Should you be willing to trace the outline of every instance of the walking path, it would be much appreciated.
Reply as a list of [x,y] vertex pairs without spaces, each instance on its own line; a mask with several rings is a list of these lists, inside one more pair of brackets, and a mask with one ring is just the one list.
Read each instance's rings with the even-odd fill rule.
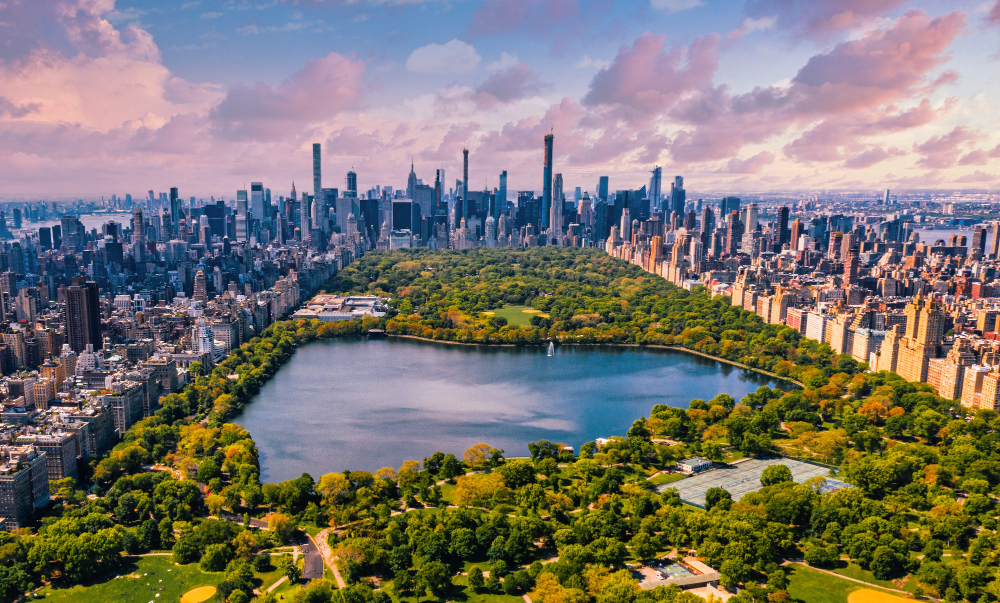
[[267,588],[267,592],[271,592],[273,591],[286,581],[287,581],[287,576],[282,576],[282,577],[270,586]]
[[327,535],[331,529],[327,528],[319,532],[314,540],[310,535],[310,538],[316,545],[326,565],[330,568],[334,575],[338,588],[342,589],[346,588],[346,584],[334,562],[335,558],[331,549],[327,541]]

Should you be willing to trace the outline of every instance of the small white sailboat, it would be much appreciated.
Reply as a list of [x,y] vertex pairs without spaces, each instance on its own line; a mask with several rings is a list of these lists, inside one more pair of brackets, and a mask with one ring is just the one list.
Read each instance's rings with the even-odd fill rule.
[[554,344],[551,340],[548,347],[547,356],[550,357],[554,356],[555,351],[554,348]]

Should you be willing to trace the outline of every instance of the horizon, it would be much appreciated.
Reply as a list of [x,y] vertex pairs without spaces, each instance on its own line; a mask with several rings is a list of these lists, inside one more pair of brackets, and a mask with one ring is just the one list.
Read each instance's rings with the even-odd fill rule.
[[311,189],[311,143],[323,143],[324,186],[338,187],[353,165],[362,191],[378,185],[402,188],[412,160],[425,184],[440,167],[451,184],[460,173],[462,147],[470,148],[470,189],[495,187],[502,169],[510,175],[508,190],[541,190],[543,134],[555,133],[555,172],[564,174],[568,189],[591,190],[600,175],[609,175],[613,189],[639,189],[655,165],[686,178],[694,192],[745,194],[846,194],[867,191],[994,191],[1000,188],[1000,122],[994,73],[1000,57],[1000,1],[653,0],[628,4],[594,0],[547,0],[298,2],[110,0],[15,0],[0,7],[0,88],[0,160],[6,165],[0,198],[11,200],[92,199],[178,187],[188,196],[232,198],[242,182],[260,181],[276,192],[299,182],[299,191]]

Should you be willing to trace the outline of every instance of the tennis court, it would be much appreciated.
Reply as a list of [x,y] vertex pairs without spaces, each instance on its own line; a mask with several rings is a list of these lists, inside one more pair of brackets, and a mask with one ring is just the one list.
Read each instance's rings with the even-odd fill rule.
[[775,464],[782,464],[788,467],[795,482],[802,483],[814,477],[829,476],[829,469],[824,467],[789,458],[777,457],[765,459],[752,459],[732,465],[717,464],[716,469],[692,476],[682,480],[660,486],[659,492],[671,487],[677,488],[681,499],[684,503],[703,508],[705,504],[705,495],[708,489],[715,487],[723,488],[731,494],[733,500],[737,501],[746,494],[761,489],[760,478],[765,468]]

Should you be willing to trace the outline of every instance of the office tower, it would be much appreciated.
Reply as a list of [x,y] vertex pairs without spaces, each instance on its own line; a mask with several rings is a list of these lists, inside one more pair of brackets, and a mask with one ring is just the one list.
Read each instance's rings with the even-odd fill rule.
[[722,199],[720,211],[722,216],[728,216],[732,214],[732,212],[740,212],[741,199],[737,197],[727,197]]
[[313,192],[314,196],[318,196],[322,195],[321,168],[321,143],[313,143],[312,147],[313,165]]
[[144,260],[145,234],[145,227],[141,208],[136,207],[133,214],[132,223],[133,253],[136,261],[140,262]]
[[686,202],[686,192],[683,187],[683,176],[675,176],[675,179],[671,186],[671,195],[670,212],[676,212],[678,216],[683,216]]
[[744,227],[740,220],[740,211],[734,211],[729,214],[728,220],[725,247],[724,252],[729,255],[734,255],[737,253],[739,242],[743,235]]
[[802,223],[798,217],[792,223],[790,231],[790,237],[789,241],[791,250],[796,251],[799,249],[799,244],[800,238],[803,233]]
[[444,197],[444,189],[445,173],[443,169],[437,169],[435,179],[435,198],[433,216],[447,215],[447,206]]
[[349,171],[347,174],[347,194],[357,197],[358,186],[357,185],[357,174],[353,171]]
[[494,204],[495,208],[494,216],[498,221],[501,214],[506,213],[507,203],[507,171],[503,170],[500,175],[499,182],[499,186]]
[[651,214],[662,209],[661,204],[662,203],[661,194],[662,168],[659,166],[655,166],[651,173],[652,175],[649,185],[648,195],[650,208],[649,210]]
[[207,302],[206,279],[205,275],[202,269],[198,269],[195,275],[194,280],[193,298],[199,302],[204,309]]
[[890,190],[886,189],[884,196],[884,204],[887,205],[890,203]]
[[990,257],[996,259],[1000,259],[1000,221],[993,221],[991,251]]
[[171,187],[169,194],[169,203],[172,227],[176,229],[177,226],[182,216],[182,208],[178,193],[178,187]]
[[985,227],[976,227],[973,232],[972,245],[972,249],[971,251],[974,255],[977,251],[980,256],[984,255],[986,250],[987,236],[987,231]]
[[16,229],[20,229],[22,226],[22,213],[20,208],[13,208],[13,227]]
[[694,232],[696,226],[697,216],[696,212],[692,209],[687,212],[684,217],[683,223],[683,227],[689,234]]
[[236,241],[244,241],[248,239],[248,202],[246,190],[237,190],[236,213]]
[[48,227],[39,227],[39,242],[43,249],[48,250],[53,248],[52,232],[52,228]]
[[608,201],[609,189],[609,176],[600,176],[599,181],[597,193],[598,199],[606,203]]
[[552,202],[553,156],[553,143],[554,137],[551,133],[544,136],[544,152],[543,175],[542,218],[543,222],[542,229],[543,230],[549,227]]
[[711,207],[705,204],[702,209],[700,232],[700,237],[704,246],[709,248],[710,238],[715,226],[715,220],[714,213]]
[[462,212],[456,218],[457,222],[469,214],[469,201],[468,192],[469,170],[469,151],[467,148],[463,150],[463,172],[462,195]]
[[414,164],[411,159],[411,171],[408,176],[407,181],[407,198],[414,200],[415,198],[415,193],[418,180],[415,173]]
[[780,251],[783,245],[790,241],[790,234],[788,225],[789,217],[789,209],[787,206],[783,206],[779,209],[778,216],[778,236],[777,251]]
[[264,227],[264,224],[267,218],[267,212],[265,206],[264,189],[261,182],[252,182],[250,193],[250,219]]
[[65,305],[67,338],[71,349],[78,353],[85,351],[88,345],[92,345],[94,350],[102,349],[101,326],[101,318],[97,283],[92,281],[85,281],[84,277],[75,277],[71,285],[65,289],[66,307]]
[[562,232],[563,187],[563,179],[562,174],[556,174],[554,179],[553,194],[549,220],[551,233],[556,237],[561,236]]

